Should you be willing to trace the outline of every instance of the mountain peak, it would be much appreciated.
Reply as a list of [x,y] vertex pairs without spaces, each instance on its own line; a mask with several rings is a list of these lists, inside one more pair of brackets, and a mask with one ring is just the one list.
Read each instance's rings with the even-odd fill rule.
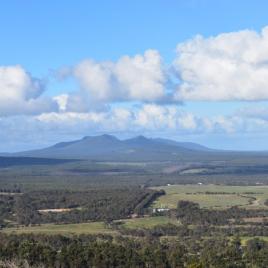
[[104,134],[99,137],[102,137],[108,139],[114,139],[112,140],[116,139],[117,141],[117,137],[114,136],[109,134]]
[[148,145],[149,146],[154,144],[154,141],[153,140],[142,135],[140,135],[126,140],[124,140],[124,143],[129,144],[127,145],[134,146],[143,147]]
[[86,136],[81,139],[83,140],[94,139],[98,139],[113,140],[118,140],[117,137],[116,137],[112,135],[106,134],[102,134],[104,135],[92,136]]
[[149,141],[150,139],[142,135],[139,135],[137,136],[132,139],[143,141]]

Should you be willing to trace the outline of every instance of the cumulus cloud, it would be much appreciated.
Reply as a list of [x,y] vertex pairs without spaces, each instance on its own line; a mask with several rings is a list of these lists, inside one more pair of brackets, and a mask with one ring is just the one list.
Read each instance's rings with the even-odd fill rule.
[[260,33],[248,30],[237,32],[221,34],[215,37],[205,38],[201,36],[197,36],[189,41],[182,43],[177,46],[177,57],[174,63],[174,68],[181,81],[175,96],[179,100],[192,100],[225,101],[240,100],[247,101],[268,100],[268,27],[264,27]]
[[[178,104],[182,101],[251,101],[268,100],[268,27],[264,27],[260,33],[250,30],[219,34],[217,36],[206,38],[200,35],[177,45],[177,55],[171,67],[165,66],[158,51],[154,50],[147,50],[143,55],[129,56],[124,56],[115,61],[97,62],[91,59],[85,60],[70,68],[64,68],[59,72],[61,77],[74,77],[79,84],[79,90],[69,95],[65,108],[66,111],[82,112],[99,109],[112,102],[128,102],[132,101],[157,103],[164,105],[174,103]],[[173,77],[174,72],[179,81]]]
[[51,99],[40,97],[44,90],[44,83],[40,80],[34,78],[28,73],[20,66],[10,66],[2,67],[0,65],[0,115],[30,114],[37,114],[43,112],[47,112],[52,110],[56,108],[56,106]]
[[73,111],[84,111],[93,107],[100,103],[105,103],[125,101],[156,101],[165,97],[165,90],[166,76],[161,57],[158,51],[154,50],[148,50],[142,55],[137,55],[133,57],[127,56],[121,57],[118,61],[114,62],[109,61],[105,62],[96,62],[90,59],[82,61],[73,68],[71,73],[78,82],[80,86],[80,91],[70,94],[66,109]]

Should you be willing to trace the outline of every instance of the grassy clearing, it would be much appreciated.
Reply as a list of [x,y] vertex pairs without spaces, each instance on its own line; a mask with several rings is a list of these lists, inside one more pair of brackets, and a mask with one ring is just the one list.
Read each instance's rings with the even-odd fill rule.
[[154,207],[158,207],[176,208],[178,200],[186,200],[194,202],[199,203],[201,207],[212,208],[222,208],[229,207],[237,205],[247,205],[248,203],[248,199],[246,198],[235,195],[223,195],[219,194],[217,195],[195,194],[173,194],[171,195],[163,196],[154,203]]
[[175,224],[179,224],[178,221],[174,220],[164,216],[161,216],[157,217],[149,217],[132,219],[124,220],[124,227],[132,229],[143,228],[151,228],[158,225],[161,225],[170,223]]
[[267,242],[268,242],[268,237],[266,236],[256,236],[252,237],[241,237],[241,244],[244,246],[248,240],[251,240],[255,238],[258,238]]
[[18,228],[7,228],[2,231],[3,232],[8,233],[12,233],[12,232],[20,234],[21,233],[34,233],[55,234],[78,234],[76,235],[83,234],[96,234],[100,233],[107,234],[113,234],[116,232],[106,227],[104,223],[100,222],[92,222],[92,223],[70,224],[61,224],[57,225],[53,224],[43,224],[39,226],[20,227]]
[[[176,208],[178,200],[186,200],[195,202],[199,203],[201,207],[210,208],[222,208],[222,209],[237,205],[243,207],[252,209],[257,208],[268,208],[268,207],[264,205],[264,201],[268,198],[268,186],[233,186],[211,185],[169,185],[171,186],[156,187],[152,188],[158,190],[162,189],[165,190],[166,194],[165,196],[161,196],[153,205],[153,207],[159,207]],[[256,199],[251,205],[250,202],[252,197]],[[213,193],[215,194],[208,194],[205,192]]]
[[[39,226],[33,226],[13,228],[7,228],[2,230],[2,232],[9,233],[15,233],[19,234],[24,233],[31,233],[56,234],[61,234],[65,235],[76,234],[76,235],[83,234],[109,234],[113,235],[117,233],[117,231],[113,230],[108,227],[102,222],[89,222],[91,223],[71,224],[58,224],[60,225],[52,224],[43,224]],[[157,225],[165,224],[170,223],[178,224],[178,222],[167,217],[150,217],[146,218],[139,218],[133,219],[121,220],[125,228],[151,228]]]

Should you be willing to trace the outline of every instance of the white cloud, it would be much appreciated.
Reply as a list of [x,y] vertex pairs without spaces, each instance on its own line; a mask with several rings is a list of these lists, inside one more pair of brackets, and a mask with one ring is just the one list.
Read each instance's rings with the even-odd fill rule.
[[[185,111],[175,106],[167,106],[151,104],[147,104],[137,107],[122,108],[116,107],[106,111],[98,112],[77,112],[45,113],[35,117],[36,120],[44,125],[53,126],[53,129],[64,129],[81,133],[86,133],[85,128],[87,131],[100,132],[115,132],[122,131],[126,133],[136,132],[139,133],[154,131],[158,132],[161,131],[167,133],[171,131],[181,133],[195,133],[219,131],[219,126],[221,127],[221,131],[229,131],[228,126],[229,119],[219,118],[202,118],[191,113]],[[210,128],[207,128],[207,120],[210,124]]]
[[181,110],[174,106],[163,106],[152,104],[148,104],[143,106],[135,113],[135,116],[134,121],[137,126],[147,129],[155,130],[164,129],[169,129],[184,128],[180,121],[181,120],[186,116],[188,116]]
[[75,107],[79,106],[85,109],[92,105],[96,105],[96,102],[131,101],[155,101],[164,97],[165,93],[165,86],[166,78],[160,54],[154,50],[148,50],[142,55],[137,55],[133,57],[126,56],[122,57],[116,62],[96,62],[92,60],[87,60],[83,61],[73,68],[73,74],[81,86],[80,92],[70,95],[69,104],[66,106],[71,110],[75,110]]
[[145,130],[161,130],[168,131],[171,129],[181,131],[195,131],[198,127],[198,118],[174,106],[162,106],[151,104],[147,104],[137,108],[132,107],[130,108],[121,108],[117,107],[107,111],[99,112],[94,112],[80,113],[74,112],[52,113],[45,113],[35,117],[40,122],[46,124],[53,125],[58,128],[62,127],[66,128],[75,125],[80,127],[74,127],[74,129],[81,131],[82,124],[85,128],[90,128],[94,131],[112,132],[121,131],[129,132],[136,131],[141,132]]
[[254,101],[255,100],[268,100],[268,27],[264,27],[260,34],[254,31],[246,30],[237,32],[221,34],[215,37],[205,38],[201,36],[197,36],[189,41],[182,43],[177,46],[177,57],[174,63],[174,67],[181,81],[176,96],[176,100],[196,100],[221,101],[244,100]]
[[69,95],[67,94],[64,94],[56,96],[53,98],[57,103],[60,111],[65,111],[66,109],[69,97]]
[[197,121],[194,115],[189,113],[187,114],[183,117],[179,118],[180,125],[184,128],[187,129],[192,130],[190,129],[195,130],[197,127]]
[[8,66],[6,67],[0,66],[0,115],[28,114],[37,114],[42,112],[51,111],[52,109],[56,109],[56,105],[50,99],[41,97],[44,90],[44,84],[39,80],[34,78],[28,73],[20,66]]

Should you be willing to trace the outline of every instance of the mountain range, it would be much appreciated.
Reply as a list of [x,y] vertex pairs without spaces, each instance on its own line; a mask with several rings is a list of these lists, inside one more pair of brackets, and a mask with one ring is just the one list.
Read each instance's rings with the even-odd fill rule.
[[12,156],[35,157],[47,158],[80,159],[105,160],[118,160],[122,161],[127,160],[135,161],[144,160],[168,160],[175,159],[181,156],[212,152],[215,151],[199,144],[188,142],[178,142],[173,140],[157,138],[148,138],[143,136],[139,136],[129,139],[121,140],[114,136],[105,134],[106,135],[94,136],[87,136],[81,139],[67,142],[61,142],[49,147],[42,149],[13,153]]

